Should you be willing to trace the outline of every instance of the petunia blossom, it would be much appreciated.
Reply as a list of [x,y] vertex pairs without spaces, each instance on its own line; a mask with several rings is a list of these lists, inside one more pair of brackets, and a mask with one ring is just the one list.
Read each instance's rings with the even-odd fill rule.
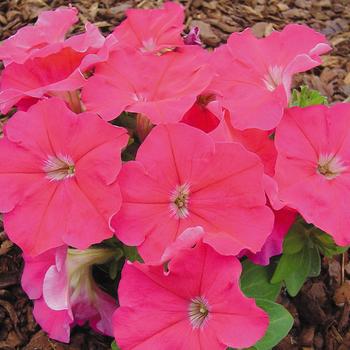
[[225,111],[224,118],[221,119],[220,123],[210,134],[216,142],[237,142],[241,144],[249,151],[258,155],[263,163],[264,167],[264,173],[263,178],[264,188],[270,204],[273,209],[278,210],[282,209],[285,206],[278,197],[278,187],[276,182],[273,177],[275,172],[275,165],[277,156],[277,152],[273,141],[270,137],[270,132],[257,129],[252,129],[240,130],[233,127],[229,113]]
[[350,245],[349,231],[350,227],[350,209],[348,200],[350,193],[350,104],[340,103],[329,107],[321,105],[304,108],[295,107],[286,111],[281,123],[276,130],[275,142],[278,153],[275,178],[278,185],[280,199],[287,205],[297,210],[304,218],[308,222],[313,224],[333,236],[335,242],[339,245]]
[[273,213],[265,204],[266,201],[263,188],[263,167],[258,157],[244,149],[239,143],[214,143],[211,137],[199,130],[182,123],[177,124],[159,125],[153,129],[139,148],[135,161],[125,163],[119,176],[123,200],[122,209],[112,220],[112,225],[115,229],[117,237],[127,245],[137,246],[142,257],[146,263],[158,263],[165,250],[187,227],[202,226],[206,233],[203,239],[221,254],[228,255],[235,255],[245,248],[255,252],[259,251],[270,233],[273,225]]
[[263,162],[265,175],[273,176],[275,171],[275,164],[277,156],[277,152],[273,141],[269,137],[270,133],[267,131],[256,129],[239,130],[233,127],[229,113],[225,110],[224,116],[221,120],[219,125],[210,133],[211,137],[217,142],[237,142],[243,145],[247,150],[257,154]]
[[331,49],[323,35],[303,25],[289,24],[280,32],[273,32],[267,38],[257,39],[249,28],[240,33],[235,33],[231,35],[226,45],[217,48],[212,56],[212,65],[216,69],[217,75],[210,87],[217,95],[221,96],[223,106],[229,110],[231,115],[233,126],[239,129],[255,128],[266,130],[270,130],[276,127],[282,118],[284,109],[288,106],[292,78],[295,73],[303,72],[321,64],[320,55],[326,53]]
[[45,48],[51,44],[64,43],[66,32],[78,21],[77,10],[73,7],[69,8],[59,8],[53,11],[42,11],[34,25],[28,25],[18,30],[17,33],[5,40],[0,45],[0,60],[3,60],[5,66],[13,62],[18,63],[23,63],[31,56],[39,53],[41,49]]
[[72,37],[64,41],[45,46],[38,50],[30,53],[25,61],[21,63],[12,62],[6,66],[1,75],[0,86],[0,111],[5,114],[14,106],[18,106],[21,110],[23,106],[30,106],[38,100],[50,96],[57,96],[67,101],[72,107],[74,111],[79,112],[81,108],[77,89],[81,88],[87,81],[83,74],[87,70],[95,63],[99,61],[98,55],[101,49],[105,55],[105,50],[104,46],[105,40],[98,28],[93,25],[88,23],[86,26],[86,32]]
[[119,25],[114,29],[113,34],[117,39],[120,47],[127,48],[132,48],[143,53],[157,53],[163,50],[173,49],[176,47],[184,45],[181,35],[184,25],[184,10],[183,6],[175,2],[166,2],[161,9],[130,9],[126,11],[127,18]]
[[24,256],[25,265],[22,277],[22,287],[28,295],[34,302],[34,308],[33,313],[36,320],[42,328],[53,339],[68,343],[70,338],[70,328],[76,324],[81,325],[88,321],[95,330],[107,335],[112,336],[112,316],[117,306],[116,302],[111,296],[99,289],[92,276],[92,265],[105,263],[115,255],[114,250],[103,248],[93,248],[82,251],[63,246],[48,251],[34,258]]
[[235,129],[232,125],[229,114],[226,110],[225,116],[221,121],[218,127],[211,132],[210,134],[216,142],[237,142],[243,145],[248,151],[253,152],[259,156],[264,165],[264,171],[263,180],[265,191],[269,200],[270,205],[274,210],[275,220],[273,229],[260,251],[255,254],[245,250],[246,255],[254,262],[258,264],[265,265],[269,264],[270,257],[281,253],[283,240],[289,229],[295,220],[297,213],[284,205],[277,199],[278,193],[277,185],[272,177],[274,176],[277,153],[274,143],[269,137],[269,132],[264,130],[254,129],[241,130]]
[[175,256],[168,265],[168,271],[164,273],[163,266],[148,266],[137,262],[125,264],[123,270],[118,292],[120,306],[115,312],[113,318],[113,329],[117,344],[124,350],[138,349],[149,350],[173,349],[180,350],[223,350],[228,347],[237,348],[245,348],[251,346],[263,337],[269,323],[267,314],[256,306],[255,301],[244,296],[239,287],[239,279],[241,271],[241,266],[237,258],[230,256],[222,256],[206,244],[198,242],[195,247],[179,250]]
[[202,43],[200,37],[200,28],[198,27],[193,27],[185,37],[184,35],[184,43],[187,45],[200,45],[201,47]]
[[196,101],[193,105],[182,117],[181,122],[190,125],[199,129],[207,133],[212,131],[217,128],[224,114],[220,104],[216,99],[215,95],[205,92],[198,96]]
[[124,111],[144,114],[155,124],[179,121],[183,115],[194,103],[197,97],[209,84],[213,75],[207,63],[207,54],[201,47],[187,46],[180,50],[159,56],[153,55],[144,55],[136,51],[120,50],[111,53],[108,61],[97,65],[94,76],[90,78],[83,90],[83,100],[88,111],[99,113],[103,119],[110,120],[115,118]]
[[111,236],[112,232],[109,222],[111,217],[119,210],[121,203],[119,186],[116,181],[121,165],[120,154],[128,139],[125,129],[107,124],[97,116],[90,113],[75,114],[68,109],[62,100],[52,98],[38,103],[25,112],[17,112],[7,123],[4,130],[4,138],[0,140],[0,211],[4,213],[4,223],[6,231],[12,241],[19,245],[26,255],[37,255],[49,249],[66,244],[80,249],[84,249]]
[[264,244],[261,250],[255,254],[250,252],[246,252],[247,257],[256,264],[265,265],[269,265],[271,257],[278,255],[282,253],[284,239],[288,232],[291,227],[295,221],[297,216],[297,212],[287,207],[281,209],[274,212],[275,217],[275,221],[273,229],[271,233]]

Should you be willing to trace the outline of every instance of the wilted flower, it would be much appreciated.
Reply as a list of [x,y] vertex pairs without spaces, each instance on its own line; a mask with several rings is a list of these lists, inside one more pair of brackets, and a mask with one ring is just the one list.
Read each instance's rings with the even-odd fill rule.
[[184,38],[184,43],[187,45],[202,45],[202,43],[200,39],[200,31],[199,27],[193,27],[189,32]]
[[82,251],[69,248],[62,246],[62,247],[50,250],[34,258],[24,256],[25,264],[22,279],[22,286],[30,298],[34,300],[34,317],[43,329],[49,334],[50,338],[69,343],[71,327],[77,324],[81,325],[88,321],[93,328],[107,335],[112,335],[112,315],[117,306],[116,301],[110,296],[99,288],[92,277],[92,265],[97,264],[103,264],[115,256],[115,250],[103,248],[93,248]]

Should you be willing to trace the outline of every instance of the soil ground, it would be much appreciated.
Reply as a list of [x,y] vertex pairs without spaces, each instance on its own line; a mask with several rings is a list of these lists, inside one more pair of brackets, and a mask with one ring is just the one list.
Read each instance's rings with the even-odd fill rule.
[[[325,34],[334,48],[332,52],[324,57],[324,64],[307,73],[297,76],[294,82],[295,87],[304,84],[318,90],[332,101],[343,101],[350,96],[350,0],[207,0],[181,0],[186,9],[186,27],[198,26],[201,30],[203,44],[209,47],[214,47],[225,41],[230,33],[251,26],[257,36],[261,37],[268,34],[274,29],[280,29],[289,22],[304,23]],[[317,278],[310,279],[296,298],[291,298],[283,292],[279,301],[285,305],[294,316],[295,322],[292,332],[274,349],[283,350],[322,350],[343,350],[350,349],[350,331],[349,326],[350,302],[350,287],[346,279],[350,279],[350,266],[348,254],[341,257],[323,259],[321,275]],[[34,350],[58,350],[69,349],[100,350],[109,349],[112,339],[97,334],[85,327],[73,329],[70,346],[49,340],[32,317],[32,305],[19,285],[23,265],[20,250],[9,241],[3,231],[0,233],[0,349],[11,350],[17,349]],[[80,10],[80,23],[75,27],[75,31],[81,31],[84,22],[89,21],[94,23],[107,33],[124,18],[124,11],[131,7],[149,8],[161,5],[161,0],[106,0],[98,1],[90,0],[72,1],[71,3]],[[0,40],[7,38],[19,28],[34,21],[41,10],[70,4],[71,1],[19,0],[0,1]]]

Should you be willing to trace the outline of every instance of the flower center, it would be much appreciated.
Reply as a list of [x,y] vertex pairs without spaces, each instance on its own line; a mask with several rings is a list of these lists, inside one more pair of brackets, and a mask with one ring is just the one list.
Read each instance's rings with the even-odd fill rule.
[[44,163],[43,170],[47,173],[46,177],[51,181],[56,181],[61,180],[75,176],[75,165],[71,157],[66,155],[60,155],[58,156],[48,156],[48,159]]
[[196,101],[201,107],[205,108],[210,102],[215,101],[216,97],[214,94],[209,94],[205,95],[200,95],[198,96]]
[[170,196],[170,208],[172,213],[178,218],[186,218],[189,214],[188,206],[189,200],[190,187],[187,183],[182,185],[177,185],[175,189],[173,191]]
[[147,99],[143,94],[139,93],[133,93],[132,97],[134,101],[139,102],[146,102],[147,100]]
[[332,154],[321,154],[319,158],[318,166],[317,168],[317,172],[325,177],[330,180],[335,178],[341,174],[341,173],[347,169],[347,168],[344,164],[340,158]]
[[202,297],[196,297],[191,300],[188,310],[188,315],[193,328],[199,328],[204,327],[204,326],[208,319],[209,315],[209,306],[207,301]]
[[143,40],[142,43],[143,46],[140,49],[141,52],[149,52],[154,51],[156,47],[156,43],[154,39],[152,38],[148,38],[150,39]]
[[268,73],[264,75],[263,82],[264,82],[266,87],[269,91],[273,91],[282,83],[283,77],[283,68],[279,66],[270,66],[268,70]]

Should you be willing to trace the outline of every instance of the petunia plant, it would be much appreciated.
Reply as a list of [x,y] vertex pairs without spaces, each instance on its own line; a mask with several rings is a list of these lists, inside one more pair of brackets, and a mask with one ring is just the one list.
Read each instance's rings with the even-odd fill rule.
[[329,104],[326,97],[304,86],[291,92],[293,76],[322,64],[322,58],[331,48],[323,35],[306,26],[292,24],[261,39],[256,38],[250,28],[231,35],[226,43],[210,51],[202,46],[198,27],[184,33],[184,8],[176,2],[168,2],[158,9],[129,9],[125,20],[106,37],[92,24],[86,23],[85,32],[72,35],[68,32],[78,20],[78,10],[71,7],[42,12],[35,24],[22,28],[0,45],[0,58],[3,63],[0,81],[0,110],[5,121],[0,140],[0,210],[8,237],[22,249],[25,264],[21,285],[34,304],[34,317],[51,338],[68,343],[72,326],[88,324],[96,331],[115,338],[111,348],[125,350],[216,350],[235,349],[270,350],[292,329],[293,318],[277,300],[281,292],[296,296],[306,280],[320,274],[322,257],[343,254],[350,243],[350,103]]

